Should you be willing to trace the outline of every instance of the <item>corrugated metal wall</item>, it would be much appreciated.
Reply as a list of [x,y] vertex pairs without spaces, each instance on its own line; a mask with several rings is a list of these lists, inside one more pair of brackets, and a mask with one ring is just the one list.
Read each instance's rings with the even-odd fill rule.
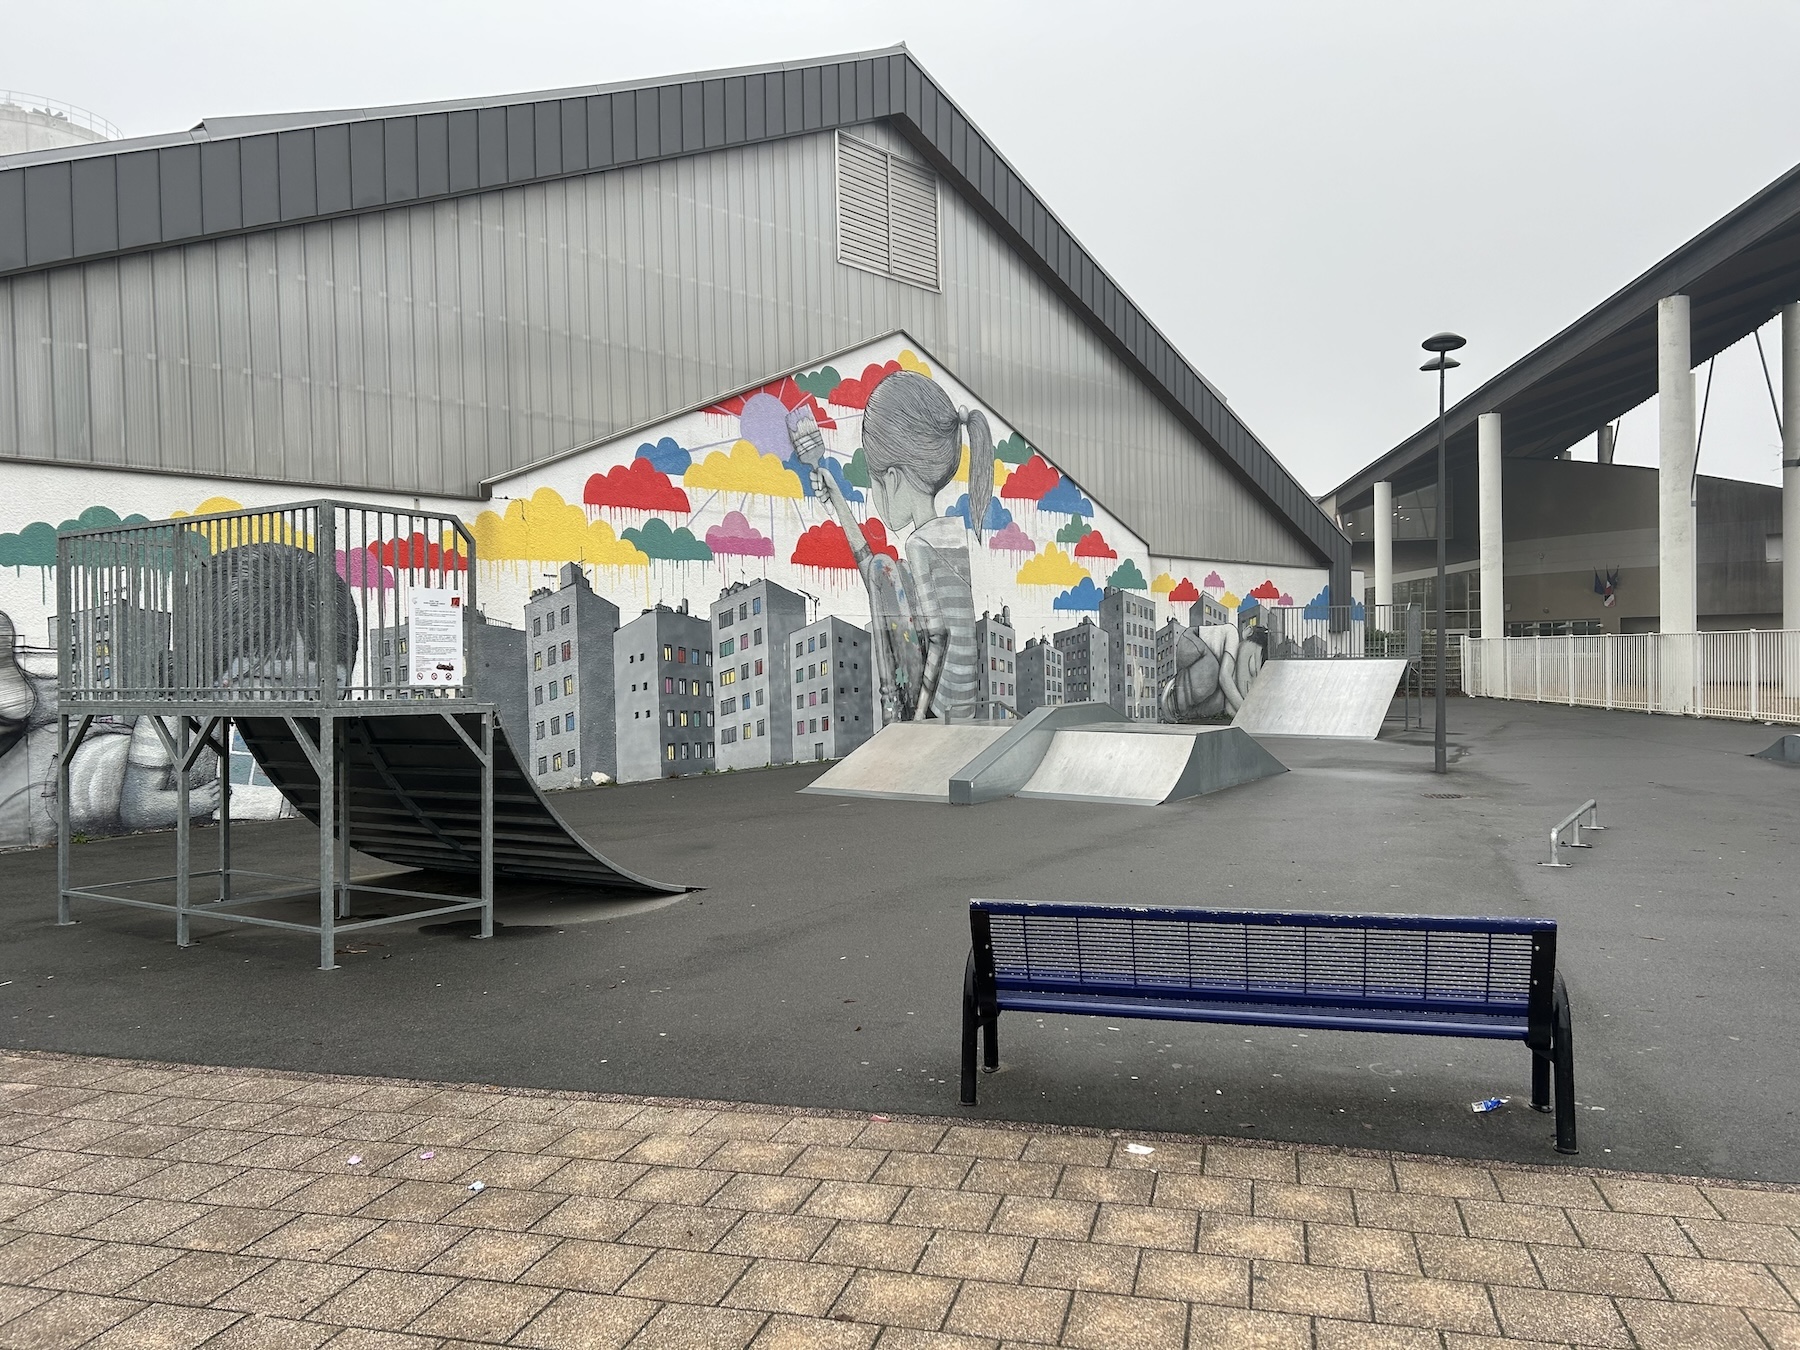
[[[481,480],[895,330],[904,328],[1162,553],[1307,566],[1316,560],[966,202],[945,186],[942,295],[855,270],[835,261],[832,136],[819,134],[13,276],[0,282],[0,455],[427,493],[473,494]],[[905,139],[881,125],[858,133],[908,155]]]

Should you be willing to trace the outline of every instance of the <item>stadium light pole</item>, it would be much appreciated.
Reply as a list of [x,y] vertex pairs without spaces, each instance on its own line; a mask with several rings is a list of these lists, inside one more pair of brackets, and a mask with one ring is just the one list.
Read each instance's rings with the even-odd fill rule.
[[1450,332],[1440,332],[1426,339],[1420,346],[1434,356],[1419,369],[1439,374],[1438,446],[1435,505],[1436,549],[1435,601],[1437,613],[1435,653],[1436,676],[1435,699],[1434,773],[1447,774],[1446,685],[1445,673],[1447,641],[1446,582],[1446,374],[1461,364],[1448,354],[1466,345],[1465,338]]

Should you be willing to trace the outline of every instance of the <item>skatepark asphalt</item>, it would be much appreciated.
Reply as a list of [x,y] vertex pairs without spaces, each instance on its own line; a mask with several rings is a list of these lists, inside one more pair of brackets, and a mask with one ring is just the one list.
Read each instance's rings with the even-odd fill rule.
[[[557,809],[604,853],[636,871],[705,888],[675,900],[606,904],[538,889],[503,893],[496,939],[473,941],[452,925],[351,934],[334,973],[316,970],[316,946],[306,937],[195,920],[196,946],[179,951],[164,915],[77,902],[77,926],[56,927],[54,851],[0,855],[0,1045],[148,1059],[1196,1133],[1554,1164],[1549,1117],[1528,1111],[1529,1055],[1519,1044],[1007,1014],[999,1023],[1003,1071],[982,1078],[979,1108],[957,1105],[959,1003],[970,896],[1285,908],[1555,916],[1574,1010],[1581,1155],[1587,1167],[1800,1181],[1800,947],[1793,851],[1800,770],[1753,757],[1781,728],[1464,699],[1451,702],[1451,774],[1433,776],[1429,732],[1392,733],[1375,742],[1267,739],[1291,773],[1162,807],[1009,800],[968,807],[799,794],[821,765],[557,794]],[[171,835],[83,843],[74,853],[80,882],[170,871]],[[233,835],[239,866],[296,869],[317,855],[312,827],[293,821],[238,825]],[[1608,829],[1566,869],[1541,868],[1549,825],[1592,796]],[[1481,1116],[1469,1104],[1497,1094],[1511,1103]]]

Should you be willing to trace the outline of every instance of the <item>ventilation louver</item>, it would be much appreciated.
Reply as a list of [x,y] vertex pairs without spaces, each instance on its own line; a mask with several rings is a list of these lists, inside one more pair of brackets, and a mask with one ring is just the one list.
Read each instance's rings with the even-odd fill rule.
[[837,187],[838,259],[847,265],[929,289],[939,287],[939,221],[937,176],[929,169],[841,132],[837,137]]

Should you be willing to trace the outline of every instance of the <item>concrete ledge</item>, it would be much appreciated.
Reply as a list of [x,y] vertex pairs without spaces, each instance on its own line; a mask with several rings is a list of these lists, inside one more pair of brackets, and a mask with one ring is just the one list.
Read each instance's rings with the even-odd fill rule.
[[1242,729],[1230,726],[1176,726],[1141,723],[1066,728],[1057,734],[1032,779],[1015,793],[1018,798],[1144,806],[1153,806],[1202,795],[1286,772],[1287,768]]
[[951,723],[926,721],[893,723],[885,727],[801,791],[805,793],[942,803],[948,802],[951,777],[1010,730],[1010,724],[987,722]]
[[1006,733],[952,776],[949,783],[949,802],[967,806],[1015,795],[1036,772],[1059,729],[1106,723],[1127,723],[1124,715],[1105,703],[1086,702],[1040,707],[1009,728]]

